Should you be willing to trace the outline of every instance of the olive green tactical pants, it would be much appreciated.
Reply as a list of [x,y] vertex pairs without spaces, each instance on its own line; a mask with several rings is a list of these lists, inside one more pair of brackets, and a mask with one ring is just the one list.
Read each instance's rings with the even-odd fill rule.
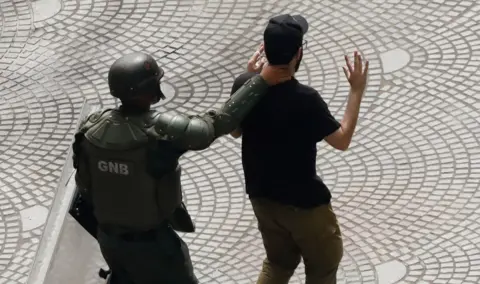
[[170,226],[165,226],[156,230],[147,237],[140,237],[133,240],[130,238],[125,239],[122,235],[111,234],[99,229],[98,234],[98,241],[103,255],[112,272],[111,278],[108,284],[198,284],[198,280],[195,276],[187,245],[176,233]]
[[262,199],[251,199],[266,251],[267,257],[263,265],[257,284],[287,284],[294,273],[302,257],[305,263],[306,284],[335,284],[337,270],[343,255],[343,244],[340,229],[335,215],[330,204],[321,206],[311,209],[301,209]]

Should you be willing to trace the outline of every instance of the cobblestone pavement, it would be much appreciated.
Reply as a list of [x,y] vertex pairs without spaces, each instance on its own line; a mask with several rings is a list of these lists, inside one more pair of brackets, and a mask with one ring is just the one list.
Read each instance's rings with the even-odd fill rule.
[[[43,227],[83,100],[104,107],[116,104],[108,94],[106,79],[108,68],[120,55],[133,51],[143,51],[153,54],[166,69],[168,101],[159,108],[191,114],[202,112],[219,105],[227,99],[234,76],[244,70],[246,61],[259,43],[267,18],[280,13],[302,13],[310,22],[308,45],[299,78],[322,93],[337,119],[341,119],[349,90],[342,73],[343,55],[358,49],[371,61],[370,85],[363,104],[359,126],[350,151],[341,153],[319,143],[318,170],[333,192],[335,209],[339,217],[345,238],[345,255],[338,274],[340,283],[480,283],[480,113],[480,4],[474,0],[350,0],[238,0],[36,0],[0,0],[0,283],[25,283],[43,231]],[[198,226],[198,234],[186,235],[201,283],[253,283],[259,271],[264,252],[251,208],[244,194],[239,142],[224,137],[207,150],[186,155],[183,160],[185,197]],[[300,266],[292,283],[300,283],[304,277]]]

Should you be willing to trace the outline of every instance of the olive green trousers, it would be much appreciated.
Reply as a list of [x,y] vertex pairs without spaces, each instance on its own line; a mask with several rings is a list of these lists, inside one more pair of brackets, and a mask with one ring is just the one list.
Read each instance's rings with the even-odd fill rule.
[[264,199],[251,199],[252,204],[259,226],[267,256],[264,262],[257,284],[287,284],[294,273],[302,258],[305,264],[306,284],[335,284],[337,271],[343,255],[343,242],[336,216],[330,204],[319,206],[312,209],[303,209],[284,205]]

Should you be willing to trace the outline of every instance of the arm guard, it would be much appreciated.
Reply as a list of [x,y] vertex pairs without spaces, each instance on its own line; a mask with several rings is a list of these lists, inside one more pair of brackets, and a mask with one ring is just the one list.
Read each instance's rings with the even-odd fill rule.
[[147,131],[158,139],[173,141],[176,147],[187,150],[201,150],[207,148],[216,138],[229,133],[236,129],[245,117],[257,103],[266,93],[268,85],[259,74],[249,80],[236,92],[231,97],[219,110],[210,111],[203,116],[194,116],[188,117],[180,115],[159,114],[154,119],[154,125]]
[[266,93],[269,86],[259,74],[246,81],[245,83],[241,88],[237,90],[223,106],[217,111],[211,111],[207,114],[214,120],[215,136],[218,137],[228,134],[238,128],[241,122]]

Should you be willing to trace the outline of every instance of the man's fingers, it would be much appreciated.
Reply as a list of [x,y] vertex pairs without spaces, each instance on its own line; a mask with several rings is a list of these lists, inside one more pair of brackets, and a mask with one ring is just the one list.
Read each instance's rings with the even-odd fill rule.
[[348,81],[349,77],[349,74],[347,70],[348,69],[344,67],[342,68],[347,79]]
[[253,60],[249,60],[247,66],[247,68],[249,71],[255,69],[255,62]]
[[255,72],[257,72],[261,71],[264,66],[264,63],[262,62],[258,62],[255,66]]
[[256,62],[258,59],[261,53],[257,50],[254,54],[251,59],[253,62]]
[[359,58],[358,53],[356,50],[354,53],[354,70],[357,71],[359,70]]
[[358,60],[358,71],[361,72],[362,72],[363,68],[362,67],[363,63],[362,62],[362,58],[360,54],[357,54]]
[[351,73],[353,72],[353,68],[352,67],[348,56],[346,55],[345,54],[345,59],[347,67],[349,72]]
[[369,65],[369,61],[367,60],[365,64],[365,66],[364,75],[367,76],[368,75]]

